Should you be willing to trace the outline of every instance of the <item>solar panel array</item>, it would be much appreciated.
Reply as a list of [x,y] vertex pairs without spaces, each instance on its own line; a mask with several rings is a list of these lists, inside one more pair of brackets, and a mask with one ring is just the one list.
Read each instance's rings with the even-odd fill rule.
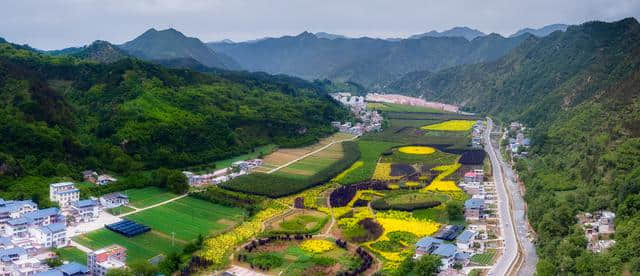
[[133,237],[151,230],[151,228],[133,221],[127,220],[122,220],[122,221],[104,226],[110,230],[125,236],[128,237]]

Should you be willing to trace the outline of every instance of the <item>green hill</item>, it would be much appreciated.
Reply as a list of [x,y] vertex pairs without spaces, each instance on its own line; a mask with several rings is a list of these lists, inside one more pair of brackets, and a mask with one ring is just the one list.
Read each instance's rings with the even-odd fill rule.
[[0,182],[7,183],[12,179],[28,176],[74,176],[83,169],[100,169],[121,173],[164,167],[178,168],[211,162],[247,152],[258,146],[275,143],[284,146],[294,146],[311,143],[333,131],[330,122],[348,117],[348,111],[334,104],[319,85],[290,77],[222,71],[205,74],[183,69],[168,69],[141,60],[127,58],[108,64],[87,61],[67,56],[50,56],[3,42],[0,47],[0,128]]
[[[640,273],[640,253],[638,246],[640,230],[640,89],[640,25],[633,17],[612,23],[592,22],[570,27],[564,32],[555,32],[543,38],[531,37],[504,57],[494,62],[460,66],[434,73],[426,72],[415,72],[394,83],[391,88],[407,93],[464,105],[467,110],[490,114],[504,120],[519,120],[530,126],[534,145],[531,150],[532,158],[517,162],[519,174],[525,184],[530,222],[538,233],[537,250],[540,260],[538,267],[538,275],[619,275],[623,272]],[[591,212],[607,209],[616,212],[616,245],[606,253],[595,254],[587,250],[583,230],[576,226],[578,212]]]

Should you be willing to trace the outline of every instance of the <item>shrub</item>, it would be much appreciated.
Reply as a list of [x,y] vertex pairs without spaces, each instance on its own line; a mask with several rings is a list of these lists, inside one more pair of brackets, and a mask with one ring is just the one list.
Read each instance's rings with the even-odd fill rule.
[[247,262],[254,266],[267,270],[281,266],[284,262],[283,258],[280,256],[275,254],[269,253],[261,253],[263,254],[259,254],[251,256],[247,259]]
[[404,246],[400,243],[396,241],[388,240],[384,240],[382,241],[378,241],[374,243],[370,244],[371,248],[375,249],[379,251],[390,252],[399,252],[403,250]]
[[442,203],[438,201],[412,202],[389,204],[384,198],[382,199],[375,200],[371,202],[372,208],[379,211],[386,210],[410,211],[418,209],[426,209],[435,207],[440,205]]

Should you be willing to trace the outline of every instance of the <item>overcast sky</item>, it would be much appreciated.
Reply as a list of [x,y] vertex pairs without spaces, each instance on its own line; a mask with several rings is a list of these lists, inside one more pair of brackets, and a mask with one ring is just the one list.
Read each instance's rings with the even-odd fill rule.
[[206,42],[228,38],[236,41],[240,41],[268,36],[274,37],[299,33],[306,30],[313,32],[323,31],[357,37],[363,36],[378,37],[403,37],[432,30],[440,31],[456,26],[469,26],[487,33],[494,32],[507,36],[524,27],[538,27],[555,23],[577,24],[592,20],[614,21],[627,17],[640,17],[640,0],[529,0],[525,1],[505,0],[322,0],[194,0],[184,1],[150,0],[1,0],[0,5],[0,36],[10,41],[48,50],[87,44],[98,39],[106,40],[118,44],[132,39],[150,28],[162,29],[173,27],[188,36],[197,37]]

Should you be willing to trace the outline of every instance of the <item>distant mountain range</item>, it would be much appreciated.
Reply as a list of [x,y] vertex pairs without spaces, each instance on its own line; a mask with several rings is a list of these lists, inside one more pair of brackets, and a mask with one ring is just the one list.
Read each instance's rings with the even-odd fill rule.
[[478,37],[486,36],[486,34],[478,30],[467,27],[454,27],[454,28],[441,32],[436,31],[434,30],[426,33],[414,35],[411,36],[407,39],[419,39],[425,37],[462,37],[468,40],[472,40]]
[[427,36],[417,39],[406,39],[395,41],[369,38],[331,39],[320,38],[316,35],[308,32],[304,32],[296,36],[285,36],[277,38],[268,38],[260,41],[236,43],[207,43],[215,52],[225,54],[237,61],[243,69],[254,71],[262,71],[273,74],[286,74],[311,79],[329,79],[337,81],[353,81],[371,89],[381,89],[391,82],[410,72],[423,70],[436,71],[458,65],[494,60],[504,55],[524,40],[526,36],[507,38],[494,34],[478,37],[471,41],[461,37],[433,37]]
[[556,31],[565,31],[569,26],[570,25],[560,24],[551,24],[553,25],[548,25],[538,29],[526,28],[520,30],[510,36],[510,37],[514,37],[522,35],[528,33],[538,37],[543,37],[548,35]]

